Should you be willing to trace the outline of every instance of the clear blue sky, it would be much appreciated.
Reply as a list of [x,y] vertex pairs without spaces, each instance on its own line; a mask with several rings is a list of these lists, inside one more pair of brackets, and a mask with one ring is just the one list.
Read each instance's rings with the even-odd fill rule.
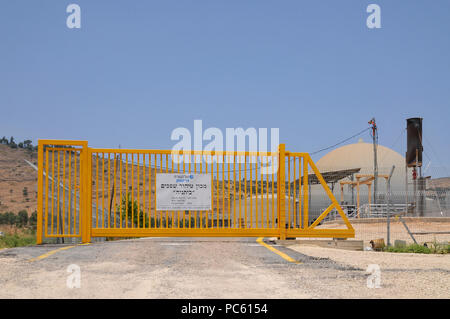
[[[280,139],[289,150],[311,152],[333,144],[365,128],[369,119],[374,116],[379,124],[379,142],[404,154],[407,135],[398,140],[408,117],[424,117],[425,148],[434,166],[450,166],[449,132],[450,104],[450,1],[396,1],[316,0],[306,1],[228,0],[128,1],[82,0],[22,1],[0,1],[0,135],[15,136],[17,140],[46,138],[65,139],[87,139],[92,147],[170,148],[176,143],[170,140],[171,131],[177,127],[193,128],[193,119],[202,119],[204,127],[235,127],[280,127]],[[79,4],[82,11],[82,29],[76,30],[66,28],[66,6],[71,3]],[[375,2],[381,6],[382,29],[366,28],[366,6]],[[363,139],[371,141],[367,132]]]

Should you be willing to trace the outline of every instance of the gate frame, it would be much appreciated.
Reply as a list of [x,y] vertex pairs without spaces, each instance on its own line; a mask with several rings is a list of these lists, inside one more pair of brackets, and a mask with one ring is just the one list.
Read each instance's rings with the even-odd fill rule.
[[[46,139],[44,140],[38,140],[38,203],[37,226],[37,244],[42,244],[43,240],[43,224],[44,220],[43,207],[43,169],[44,147],[45,145],[68,146],[66,145],[83,147],[80,150],[80,204],[80,231],[83,244],[91,241],[90,218],[91,196],[88,196],[91,187],[90,183],[91,173],[89,169],[92,161],[88,157],[90,153],[88,145],[88,141],[76,140],[54,140]],[[47,221],[45,221],[45,225],[47,225]]]
[[[47,139],[38,141],[38,205],[37,228],[37,244],[43,244],[43,226],[44,222],[43,205],[43,175],[44,145],[61,145],[80,146],[80,189],[80,230],[82,243],[91,243],[91,237],[111,237],[168,236],[187,237],[191,236],[200,237],[247,237],[276,236],[283,240],[289,237],[317,237],[350,238],[356,237],[354,229],[308,153],[301,153],[289,152],[285,150],[285,144],[279,144],[278,151],[277,192],[277,206],[278,228],[252,229],[213,229],[199,233],[195,229],[183,228],[183,232],[178,229],[161,229],[153,228],[144,229],[138,228],[92,229],[92,153],[96,150],[88,147],[88,141],[78,140],[52,140]],[[286,176],[286,155],[300,156],[304,159],[303,182],[304,191],[308,189],[308,165],[311,167],[332,203],[312,224],[302,228],[286,228],[285,190]],[[337,210],[348,229],[314,229],[329,213],[333,208]],[[304,221],[308,221],[308,204],[306,200],[303,217]]]

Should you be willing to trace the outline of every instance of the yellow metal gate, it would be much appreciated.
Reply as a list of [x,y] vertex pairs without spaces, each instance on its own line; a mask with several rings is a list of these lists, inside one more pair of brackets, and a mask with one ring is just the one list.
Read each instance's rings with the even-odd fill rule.
[[[42,243],[44,238],[81,237],[81,242],[89,242],[92,237],[195,236],[232,236],[245,237],[258,236],[286,238],[291,237],[322,237],[345,238],[354,237],[354,230],[308,153],[295,153],[286,151],[284,144],[280,144],[278,152],[234,152],[200,151],[141,150],[105,149],[89,148],[87,141],[40,140],[38,155],[38,223],[37,242]],[[211,211],[157,211],[156,176],[161,173],[204,173],[211,177]],[[315,174],[332,204],[311,224],[308,203],[308,175]],[[337,211],[344,221],[347,229],[329,229],[316,227],[333,208]]]

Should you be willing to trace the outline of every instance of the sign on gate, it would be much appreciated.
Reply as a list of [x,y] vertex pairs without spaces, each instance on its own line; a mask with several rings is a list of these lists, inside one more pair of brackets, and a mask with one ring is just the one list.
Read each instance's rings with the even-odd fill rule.
[[156,202],[157,210],[165,210],[172,211],[183,210],[204,211],[211,210],[211,174],[201,174],[195,173],[191,174],[169,173],[158,173],[156,176]]

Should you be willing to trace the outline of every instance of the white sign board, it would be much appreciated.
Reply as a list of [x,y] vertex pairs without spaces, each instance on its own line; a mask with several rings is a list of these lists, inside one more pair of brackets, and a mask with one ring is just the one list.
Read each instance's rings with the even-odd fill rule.
[[211,174],[203,174],[195,173],[191,174],[173,173],[157,173],[156,178],[156,210],[164,210],[175,211],[182,210],[201,210],[199,211],[211,210]]

